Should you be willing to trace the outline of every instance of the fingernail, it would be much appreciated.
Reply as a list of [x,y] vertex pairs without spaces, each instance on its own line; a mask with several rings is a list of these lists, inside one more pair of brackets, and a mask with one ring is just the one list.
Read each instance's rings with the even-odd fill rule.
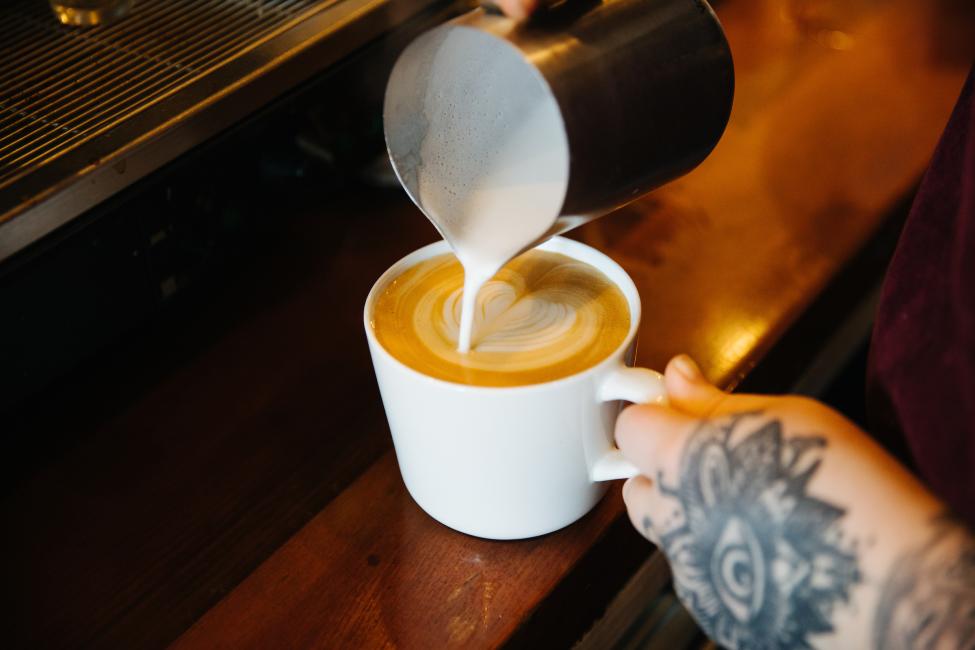
[[680,354],[673,359],[672,362],[676,370],[686,379],[693,382],[701,381],[702,377],[701,372],[696,363],[686,354]]

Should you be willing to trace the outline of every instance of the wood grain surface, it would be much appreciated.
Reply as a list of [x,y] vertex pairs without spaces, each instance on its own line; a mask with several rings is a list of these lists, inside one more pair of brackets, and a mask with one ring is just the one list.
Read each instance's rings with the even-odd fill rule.
[[[611,567],[619,541],[622,504],[617,489],[581,522],[549,536],[520,542],[488,542],[453,532],[430,519],[410,500],[399,478],[361,329],[361,305],[372,281],[398,257],[435,238],[433,230],[399,192],[355,191],[303,210],[224,291],[185,316],[160,321],[151,346],[120,342],[111,361],[73,376],[52,408],[16,425],[25,436],[73,441],[44,448],[43,459],[3,495],[2,580],[16,604],[7,610],[13,647],[159,647],[175,640],[179,648],[366,647],[487,647],[516,638],[534,621],[559,619],[544,607],[572,574],[598,554]],[[917,183],[975,55],[975,21],[968,3],[945,0],[755,0],[722,2],[718,8],[735,56],[738,88],[730,126],[712,156],[693,173],[621,211],[584,227],[574,235],[616,258],[634,278],[644,300],[639,362],[659,369],[675,352],[690,352],[713,380],[730,387],[744,378]]]

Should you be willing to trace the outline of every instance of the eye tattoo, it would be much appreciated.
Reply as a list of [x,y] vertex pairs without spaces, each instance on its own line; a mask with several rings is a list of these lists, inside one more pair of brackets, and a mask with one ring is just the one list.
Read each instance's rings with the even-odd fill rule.
[[853,545],[844,541],[838,525],[846,510],[809,494],[806,486],[819,468],[826,441],[819,436],[784,437],[780,420],[747,413],[702,423],[689,440],[683,454],[677,486],[660,483],[661,491],[681,503],[681,516],[675,529],[660,534],[661,544],[670,561],[676,591],[704,629],[718,644],[734,648],[810,648],[810,635],[833,632],[831,620],[834,607],[849,600],[851,587],[861,580]]

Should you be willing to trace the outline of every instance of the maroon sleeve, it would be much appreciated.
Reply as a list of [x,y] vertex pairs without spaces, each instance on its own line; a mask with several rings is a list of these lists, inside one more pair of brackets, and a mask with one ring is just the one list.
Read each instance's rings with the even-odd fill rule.
[[975,524],[975,92],[975,71],[974,67],[921,185],[885,279],[872,340],[868,379],[868,404],[872,428],[881,440],[902,436],[924,481],[970,524]]

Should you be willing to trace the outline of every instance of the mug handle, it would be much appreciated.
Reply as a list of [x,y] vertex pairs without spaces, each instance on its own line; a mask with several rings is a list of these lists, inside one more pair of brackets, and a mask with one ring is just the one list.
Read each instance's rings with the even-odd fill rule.
[[[635,403],[654,403],[663,405],[667,403],[666,393],[663,375],[650,369],[621,366],[611,373],[600,386],[598,397],[600,401],[624,400]],[[590,470],[590,479],[595,482],[630,478],[641,473],[634,465],[624,458],[620,450],[614,446],[594,463]]]

